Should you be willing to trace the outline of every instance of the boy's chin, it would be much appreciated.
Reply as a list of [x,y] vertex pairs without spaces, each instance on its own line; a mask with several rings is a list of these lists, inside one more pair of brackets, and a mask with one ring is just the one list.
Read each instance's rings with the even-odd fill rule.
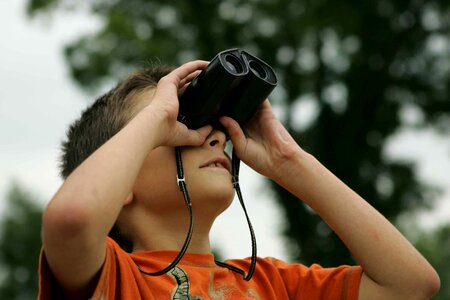
[[[231,183],[217,183],[217,182],[213,184],[211,183],[206,183],[200,187],[200,190],[193,190],[191,198],[193,202],[199,202],[203,205],[214,206],[225,207],[225,209],[230,205],[233,200],[234,196],[234,190]],[[192,193],[189,191],[190,195]]]
[[209,175],[203,174],[204,176],[196,178],[195,180],[191,180],[190,182],[186,179],[188,189],[194,188],[200,193],[204,193],[211,194],[218,196],[222,194],[227,194],[234,193],[234,191],[231,179],[231,175],[227,175],[223,174],[215,175],[217,174]]
[[225,202],[227,203],[232,201],[234,197],[234,189],[229,187],[225,187],[215,186],[214,187],[210,186],[209,188],[204,188],[201,193],[198,194],[198,197],[206,201],[213,203],[221,203]]

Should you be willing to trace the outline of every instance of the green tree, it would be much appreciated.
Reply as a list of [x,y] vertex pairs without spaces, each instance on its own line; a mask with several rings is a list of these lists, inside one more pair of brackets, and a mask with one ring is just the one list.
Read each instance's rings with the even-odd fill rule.
[[41,229],[41,217],[42,211],[41,207],[37,205],[36,199],[22,187],[17,184],[13,184],[10,189],[6,197],[6,201],[7,205],[4,213],[0,221],[0,299],[18,299],[16,300],[36,299],[38,288],[38,272],[39,256],[41,245],[40,233]]
[[[99,0],[84,4],[83,8],[102,18],[104,24],[97,32],[82,36],[64,49],[73,78],[85,89],[95,88],[110,80],[121,77],[130,70],[156,60],[171,64],[177,64],[193,58],[211,59],[219,50],[237,46],[248,49],[275,67],[281,83],[270,99],[280,111],[288,129],[304,148],[315,156],[392,221],[404,212],[431,206],[436,191],[418,180],[413,165],[406,162],[390,160],[383,152],[386,140],[403,126],[421,127],[430,125],[445,133],[449,133],[449,57],[448,37],[450,2],[446,0],[367,0],[316,1],[268,0],[251,1],[235,0],[214,1],[210,0],[184,1]],[[284,233],[288,239],[293,258],[307,263],[316,262],[326,265],[353,263],[352,258],[342,243],[315,213],[278,186],[273,185],[277,199],[284,211],[286,220]],[[77,8],[70,0],[29,0],[28,11],[30,15]],[[309,118],[302,118],[304,111],[310,112]]]

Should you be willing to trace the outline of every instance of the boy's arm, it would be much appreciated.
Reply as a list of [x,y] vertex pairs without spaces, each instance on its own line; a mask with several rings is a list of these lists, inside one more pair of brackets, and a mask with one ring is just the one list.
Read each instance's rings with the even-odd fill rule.
[[239,157],[251,167],[266,176],[271,178],[313,208],[340,237],[361,265],[364,271],[360,286],[359,299],[429,299],[439,288],[439,278],[435,271],[417,250],[375,209],[336,177],[313,157],[301,149],[275,117],[267,100],[247,128],[245,136],[238,124],[229,118],[223,118],[222,123],[227,129]]
[[55,277],[66,292],[77,299],[86,298],[95,286],[95,278],[104,261],[106,238],[126,202],[131,200],[131,191],[144,159],[151,150],[161,145],[201,145],[211,129],[206,127],[196,131],[188,129],[176,120],[178,112],[178,91],[192,78],[192,74],[206,66],[207,62],[197,61],[181,66],[160,80],[154,93],[150,90],[146,96],[152,98],[151,102],[126,126],[90,156],[68,177],[50,202],[44,213],[43,220],[43,245],[47,261]]
[[339,236],[364,269],[359,292],[359,299],[429,299],[438,290],[439,280],[434,270],[418,251],[376,210],[372,206],[353,191],[310,155],[303,153],[288,161],[289,167],[284,171],[286,175],[276,181],[313,208],[321,217]]

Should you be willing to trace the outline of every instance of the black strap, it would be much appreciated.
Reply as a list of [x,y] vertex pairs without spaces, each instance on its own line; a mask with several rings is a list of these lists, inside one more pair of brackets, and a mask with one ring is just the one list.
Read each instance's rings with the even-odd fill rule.
[[189,196],[186,185],[182,163],[181,156],[181,148],[176,146],[175,150],[177,170],[177,183],[180,189],[183,194],[185,202],[189,212],[189,223],[190,221],[188,232],[184,243],[179,253],[175,259],[165,268],[159,271],[153,272],[149,272],[145,271],[135,262],[140,272],[146,275],[155,276],[163,275],[169,271],[177,265],[184,255],[189,245],[192,236],[193,228],[193,220],[192,203]]
[[[189,245],[192,236],[193,228],[193,218],[192,205],[186,185],[184,175],[181,156],[181,148],[176,146],[175,150],[177,170],[177,183],[184,197],[186,205],[188,209],[190,223],[188,233],[182,248],[176,258],[165,268],[159,271],[151,272],[144,271],[135,261],[135,263],[140,272],[146,275],[155,276],[165,274],[177,265],[184,255]],[[252,242],[252,250],[251,265],[247,274],[241,269],[223,262],[215,261],[218,266],[227,268],[242,275],[246,281],[250,280],[255,270],[257,258],[257,249],[256,240],[253,228],[245,206],[239,184],[239,172],[240,160],[233,150],[232,161],[232,182],[238,196],[241,205],[244,211],[249,228]]]
[[251,236],[252,248],[251,264],[250,265],[249,271],[246,276],[244,271],[236,267],[223,262],[215,261],[217,265],[227,268],[242,275],[246,281],[250,280],[255,270],[257,258],[257,247],[255,234],[247,211],[244,203],[241,190],[239,184],[239,174],[240,160],[233,150],[232,157],[232,182],[238,196],[238,198],[245,214]]

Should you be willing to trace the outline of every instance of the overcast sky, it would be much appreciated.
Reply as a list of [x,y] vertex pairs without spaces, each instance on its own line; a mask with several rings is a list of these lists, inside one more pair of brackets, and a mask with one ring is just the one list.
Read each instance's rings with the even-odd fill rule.
[[[67,126],[84,108],[89,102],[88,97],[77,89],[70,79],[62,54],[62,48],[64,44],[83,32],[93,30],[98,24],[95,19],[84,16],[60,15],[32,20],[26,18],[23,0],[0,1],[0,176],[0,211],[4,210],[4,201],[7,190],[13,180],[18,181],[39,198],[42,205],[46,204],[61,183],[57,169],[60,142],[64,137]],[[420,221],[427,226],[432,226],[440,222],[450,221],[450,182],[448,174],[450,167],[450,142],[428,132],[405,132],[394,138],[387,148],[387,153],[396,157],[417,160],[421,178],[431,183],[440,185],[444,189],[445,193],[439,203],[433,211],[420,217]],[[264,187],[264,181],[252,171],[243,166],[241,184],[248,209],[256,231],[258,243],[258,255],[263,256],[274,256],[287,260],[288,256],[280,235],[281,213],[270,198],[270,193]],[[250,239],[244,217],[236,200],[231,209],[224,214],[213,229],[212,242],[227,257],[245,257],[251,254]]]

